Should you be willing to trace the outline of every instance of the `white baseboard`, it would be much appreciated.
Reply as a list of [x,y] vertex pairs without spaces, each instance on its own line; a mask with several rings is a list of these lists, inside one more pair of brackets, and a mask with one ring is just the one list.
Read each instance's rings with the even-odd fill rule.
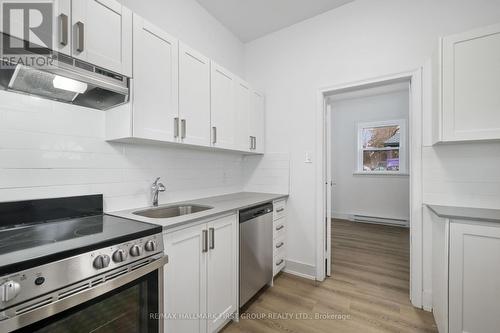
[[422,294],[422,306],[425,311],[432,312],[433,307],[432,306],[432,291],[426,291],[424,290]]
[[[385,217],[381,216],[376,217],[369,215],[371,214],[349,213],[332,211],[332,218],[336,219],[340,219],[358,222],[367,223],[389,225],[408,227],[409,226],[407,218],[394,217],[390,216]],[[362,219],[359,221],[356,219]]]
[[316,280],[316,270],[315,266],[299,262],[288,260],[287,259],[284,271],[284,272],[304,278],[312,280]]

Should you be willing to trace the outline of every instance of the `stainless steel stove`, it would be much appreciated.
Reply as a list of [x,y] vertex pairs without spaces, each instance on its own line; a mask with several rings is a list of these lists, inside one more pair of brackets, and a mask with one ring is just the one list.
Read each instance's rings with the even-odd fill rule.
[[162,312],[163,296],[163,266],[169,261],[163,252],[162,227],[103,214],[102,207],[102,195],[5,203],[0,203],[0,332],[135,332],[161,332],[163,327],[158,315]]

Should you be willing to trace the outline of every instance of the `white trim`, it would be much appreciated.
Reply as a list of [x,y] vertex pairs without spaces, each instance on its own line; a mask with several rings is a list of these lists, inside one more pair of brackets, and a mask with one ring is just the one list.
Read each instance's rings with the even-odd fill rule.
[[315,267],[311,265],[300,262],[286,260],[286,264],[284,269],[282,270],[286,273],[312,280],[316,280],[315,273]]
[[[393,120],[371,122],[361,122],[357,123],[357,168],[356,173],[363,174],[380,174],[382,173],[387,175],[392,174],[392,175],[407,174],[407,151],[408,147],[406,142],[407,134],[406,119],[395,119]],[[400,145],[398,148],[390,147],[385,148],[363,149],[363,143],[362,130],[365,128],[372,128],[385,127],[388,126],[400,126]],[[363,152],[367,150],[372,150],[376,151],[385,150],[399,150],[399,171],[364,171],[363,166]]]
[[410,157],[409,161],[410,179],[410,233],[411,237],[410,248],[410,298],[413,305],[422,308],[423,278],[423,250],[422,227],[422,92],[422,68],[415,70],[387,76],[323,88],[317,91],[317,110],[315,114],[316,128],[316,156],[318,156],[318,163],[316,163],[316,174],[315,179],[316,189],[315,193],[316,211],[316,280],[321,281],[325,280],[325,253],[324,249],[326,230],[325,220],[326,216],[325,192],[324,188],[326,176],[325,127],[325,115],[326,99],[331,92],[350,91],[362,88],[404,81],[410,81],[410,102],[409,141]]

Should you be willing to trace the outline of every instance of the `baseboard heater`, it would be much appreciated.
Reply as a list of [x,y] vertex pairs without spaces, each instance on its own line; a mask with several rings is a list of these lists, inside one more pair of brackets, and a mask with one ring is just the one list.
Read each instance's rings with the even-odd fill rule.
[[382,224],[391,225],[404,226],[408,226],[408,220],[404,219],[387,218],[383,217],[379,217],[360,215],[353,215],[353,221],[357,222],[370,223]]

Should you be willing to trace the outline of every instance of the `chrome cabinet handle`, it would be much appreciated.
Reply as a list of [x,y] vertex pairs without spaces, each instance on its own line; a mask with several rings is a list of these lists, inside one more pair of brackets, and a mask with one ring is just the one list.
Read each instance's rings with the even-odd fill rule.
[[250,148],[248,149],[252,150],[253,148],[253,137],[252,136],[248,137],[250,138]]
[[207,230],[203,230],[202,233],[202,251],[203,253],[208,252],[208,232]]
[[253,137],[253,148],[255,151],[257,142],[256,140],[256,137]]
[[175,138],[179,137],[179,119],[180,118],[176,117],[174,119],[174,136]]
[[65,46],[68,44],[68,16],[65,14],[60,14],[59,17],[59,41],[60,45]]
[[214,125],[214,127],[212,127],[212,142],[213,144],[217,143],[217,129]]
[[284,247],[284,242],[280,242],[280,243],[276,245],[277,250],[278,249],[282,247],[283,245]]
[[186,121],[187,120],[183,119],[181,121],[181,137],[182,139],[186,138]]
[[84,43],[84,23],[80,21],[76,23],[76,27],[77,31],[76,35],[77,39],[77,46],[76,51],[81,52],[83,52],[85,44]]
[[209,249],[211,249],[211,250],[215,248],[215,229],[213,228],[209,228]]
[[276,266],[277,266],[281,265],[284,261],[284,259],[279,260],[276,264]]
[[277,227],[276,230],[276,231],[280,231],[280,230],[284,229],[284,225],[281,225]]
[[275,211],[278,213],[279,213],[285,210],[283,209],[285,208],[280,208]]

